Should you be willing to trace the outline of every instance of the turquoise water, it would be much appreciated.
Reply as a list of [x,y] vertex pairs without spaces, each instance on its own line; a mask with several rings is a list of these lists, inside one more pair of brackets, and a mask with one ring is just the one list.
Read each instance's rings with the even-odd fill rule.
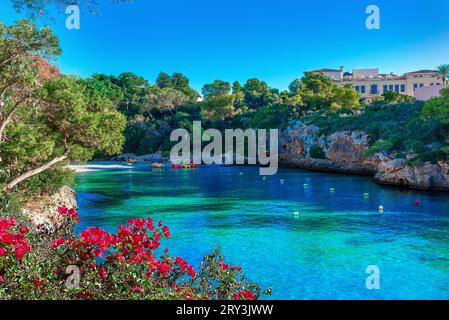
[[[251,280],[273,290],[270,299],[449,299],[449,194],[418,192],[378,186],[366,177],[328,174],[281,168],[278,174],[263,180],[257,168],[208,166],[192,170],[152,170],[141,165],[125,170],[77,173],[77,189],[81,222],[79,228],[98,226],[112,231],[132,217],[151,217],[157,221],[162,220],[171,228],[172,238],[164,242],[173,255],[181,255],[196,266],[205,254],[220,246],[228,261],[239,264]],[[368,290],[365,285],[366,275],[365,270],[368,265],[377,265],[380,270],[380,290]],[[377,209],[381,204],[386,210],[380,215]],[[301,213],[297,219],[292,215],[295,210]],[[413,203],[418,199],[422,201],[420,207]]]

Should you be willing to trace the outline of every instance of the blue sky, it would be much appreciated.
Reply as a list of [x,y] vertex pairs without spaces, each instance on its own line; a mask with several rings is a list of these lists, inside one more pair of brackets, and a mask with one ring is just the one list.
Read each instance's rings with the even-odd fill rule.
[[[106,1],[101,0],[102,14],[81,16],[81,30],[66,30],[65,25],[66,14],[60,12],[54,15],[54,20],[50,24],[60,38],[63,55],[56,61],[63,72],[87,76],[93,73],[117,74],[128,71],[141,75],[153,83],[159,71],[184,73],[196,89],[216,79],[245,81],[249,78],[256,77],[277,88],[285,89],[292,80],[302,76],[303,71],[318,68],[337,68],[343,64],[347,69],[379,67],[381,72],[392,72],[401,73],[412,70],[433,68],[437,65],[449,62],[449,0],[428,0],[424,1],[406,0],[313,0],[230,0],[224,1],[202,0],[135,0],[129,4],[110,4]],[[381,9],[381,30],[369,30],[365,28],[365,8],[372,3]],[[10,24],[21,16],[12,11],[9,0],[0,0],[0,21]]]

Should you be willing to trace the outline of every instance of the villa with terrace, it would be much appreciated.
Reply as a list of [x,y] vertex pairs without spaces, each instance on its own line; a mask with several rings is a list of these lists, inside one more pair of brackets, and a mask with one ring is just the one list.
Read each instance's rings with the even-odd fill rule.
[[370,69],[353,69],[352,72],[345,72],[343,65],[338,69],[322,69],[307,71],[304,74],[313,73],[321,73],[329,77],[336,83],[342,86],[346,85],[350,85],[354,86],[355,90],[361,94],[363,99],[368,100],[374,100],[378,98],[385,92],[392,91],[414,97],[418,100],[428,100],[433,97],[438,96],[441,90],[444,86],[437,72],[433,70],[422,70],[405,73],[404,75],[397,75],[393,73],[386,74],[380,73],[378,68]]

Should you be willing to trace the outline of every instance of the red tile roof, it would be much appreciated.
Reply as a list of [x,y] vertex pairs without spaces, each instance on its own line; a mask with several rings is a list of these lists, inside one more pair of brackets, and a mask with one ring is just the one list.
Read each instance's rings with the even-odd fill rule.
[[406,73],[406,74],[410,74],[423,73],[433,73],[437,71],[433,70],[417,70],[419,71],[415,71]]

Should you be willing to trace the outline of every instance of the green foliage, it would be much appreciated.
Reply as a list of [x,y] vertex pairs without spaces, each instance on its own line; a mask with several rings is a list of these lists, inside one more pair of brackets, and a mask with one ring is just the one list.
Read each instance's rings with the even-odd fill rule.
[[256,113],[252,122],[252,127],[260,129],[270,129],[277,128],[281,130],[286,128],[291,115],[294,108],[286,105],[279,105],[275,104],[277,105],[264,106]]
[[231,89],[230,83],[225,81],[219,80],[215,80],[213,83],[204,85],[202,89],[203,96],[207,99],[208,98],[212,96],[223,95],[227,95],[230,93]]
[[426,102],[423,108],[422,113],[422,117],[424,121],[438,123],[438,127],[434,135],[439,138],[437,146],[439,148],[436,150],[432,150],[439,159],[447,159],[449,155],[449,88],[446,88],[441,91],[441,97],[434,98]]
[[160,72],[157,77],[156,82],[156,86],[162,89],[163,88],[171,87],[171,77],[167,73],[161,72]]
[[232,116],[234,113],[234,96],[230,95],[212,95],[207,98],[203,103],[201,107],[201,118],[207,120],[216,121],[225,119]]
[[254,78],[248,80],[243,87],[244,98],[244,102],[247,107],[251,110],[257,110],[264,106],[269,105],[273,103],[280,102],[278,95],[268,86],[266,82]]
[[387,104],[407,103],[412,103],[414,100],[414,98],[410,96],[406,95],[393,91],[387,91],[382,94],[382,97],[385,99],[380,103]]
[[117,112],[117,104],[124,98],[120,88],[108,78],[98,75],[88,79],[61,76],[50,79],[41,79],[35,62],[37,58],[54,58],[61,53],[58,40],[49,28],[38,29],[34,24],[26,20],[21,20],[9,27],[0,24],[0,179],[3,193],[15,192],[18,200],[28,197],[37,196],[41,193],[51,193],[73,180],[73,175],[63,167],[67,160],[82,161],[90,160],[96,152],[112,154],[121,152],[124,141],[123,132],[126,120],[124,116]]
[[292,82],[289,86],[290,102],[295,105],[300,105],[304,111],[309,112],[325,111],[352,110],[359,109],[361,106],[359,101],[361,96],[360,94],[356,92],[352,86],[347,86],[341,87],[337,85],[328,77],[320,73],[307,73],[301,80],[297,79]]
[[52,194],[58,191],[65,186],[70,186],[74,184],[75,175],[73,170],[72,170],[60,165],[49,169],[38,174],[32,177],[25,182],[21,196],[24,198],[34,198],[39,196],[42,194]]
[[39,94],[43,102],[41,119],[44,124],[53,131],[57,146],[68,146],[70,159],[77,161],[85,161],[91,159],[95,151],[102,151],[108,154],[116,154],[120,152],[124,141],[123,132],[126,122],[125,117],[116,111],[113,101],[109,100],[104,91],[97,89],[104,87],[93,79],[87,81],[73,77],[62,77],[46,81]]
[[442,93],[442,97],[438,98],[434,98],[428,101],[425,105],[422,111],[422,116],[426,119],[431,119],[439,121],[443,124],[449,124],[449,90],[445,89]]
[[[52,6],[61,11],[61,12],[65,12],[65,9],[70,5],[78,5],[82,7],[87,12],[97,14],[100,10],[98,5],[99,1],[85,0],[23,0],[11,0],[14,8],[18,13],[23,12],[31,19],[39,19],[48,17],[50,11],[49,7]],[[112,2],[129,2],[133,0],[109,0]]]
[[383,153],[387,153],[391,151],[394,147],[394,142],[393,142],[390,140],[385,140],[381,139],[379,140],[378,140],[369,148],[365,151],[364,155],[366,156],[370,156],[374,154],[379,152]]
[[318,145],[314,145],[310,148],[309,155],[310,157],[314,159],[326,159],[326,154],[323,149],[319,146]]
[[439,78],[442,79],[443,84],[446,84],[449,77],[449,64],[444,64],[437,67],[437,73],[439,74]]

